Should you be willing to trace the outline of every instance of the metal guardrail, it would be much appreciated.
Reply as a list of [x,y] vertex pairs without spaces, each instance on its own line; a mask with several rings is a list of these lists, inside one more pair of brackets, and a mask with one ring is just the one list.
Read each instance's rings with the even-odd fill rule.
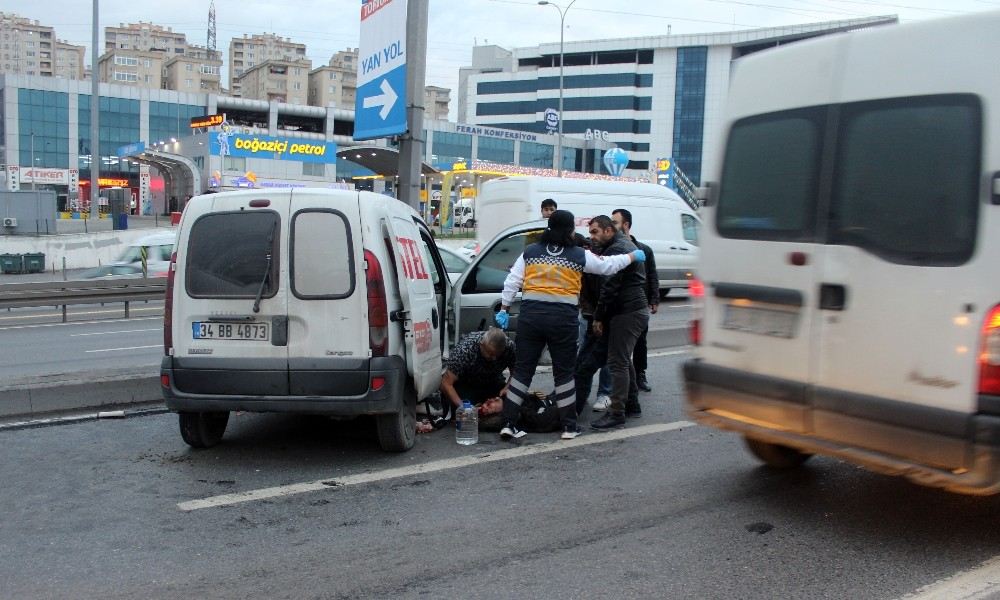
[[76,305],[123,302],[125,306],[125,318],[129,317],[130,303],[136,301],[161,300],[165,298],[166,288],[166,277],[154,278],[116,279],[0,284],[0,309],[7,308],[40,307],[50,306],[62,308],[62,321],[67,322],[67,305]]

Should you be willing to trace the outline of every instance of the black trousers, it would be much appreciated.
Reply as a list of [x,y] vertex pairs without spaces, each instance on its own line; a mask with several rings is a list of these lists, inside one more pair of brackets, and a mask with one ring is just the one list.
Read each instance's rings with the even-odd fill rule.
[[625,412],[629,396],[637,397],[638,392],[635,367],[632,362],[632,356],[637,340],[648,326],[649,316],[648,308],[644,307],[640,310],[612,316],[609,324],[608,365],[612,378],[612,389],[610,411],[617,413]]
[[642,372],[646,371],[648,365],[647,352],[647,341],[648,327],[646,327],[636,342],[632,358],[634,367],[637,372]]
[[516,333],[516,358],[508,393],[504,401],[504,417],[508,422],[517,423],[521,407],[528,395],[530,386],[542,351],[547,346],[551,357],[555,390],[551,398],[556,403],[564,427],[576,427],[574,372],[576,362],[578,330],[577,309],[575,305],[554,302],[526,301],[521,304]]
[[[588,332],[580,349],[574,376],[576,391],[576,399],[575,408],[578,415],[586,408],[593,382],[594,375],[607,365],[609,346],[608,348],[609,337],[608,333],[601,337],[594,335],[590,327],[590,321],[588,321]],[[638,386],[633,384],[629,389],[627,401],[627,406],[638,406]]]

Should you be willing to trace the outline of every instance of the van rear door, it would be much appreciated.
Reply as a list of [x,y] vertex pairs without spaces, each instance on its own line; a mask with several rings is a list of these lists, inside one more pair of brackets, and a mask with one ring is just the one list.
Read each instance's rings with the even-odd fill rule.
[[707,364],[724,369],[716,377],[733,377],[725,368],[737,370],[747,381],[740,382],[742,387],[769,386],[767,395],[781,397],[783,404],[756,403],[734,407],[733,412],[802,432],[809,430],[807,383],[813,380],[818,310],[817,293],[824,248],[818,240],[816,209],[826,110],[822,108],[780,112],[736,121],[730,131],[717,202],[705,209],[708,221],[713,223],[705,235],[716,239],[703,247],[699,274],[706,285],[702,323],[702,354]]
[[289,243],[287,280],[289,388],[292,396],[357,396],[365,393],[369,388],[367,302],[362,263],[364,253],[360,222],[359,196],[357,192],[299,189],[292,191],[289,216]]
[[[974,373],[981,320],[974,311],[988,308],[978,294],[977,274],[984,271],[974,262],[979,212],[984,209],[979,200],[982,108],[976,95],[951,94],[848,103],[839,107],[839,136],[833,170],[828,239],[819,286],[819,366],[817,374],[815,433],[891,453],[902,451],[919,462],[954,468],[964,464],[968,415],[975,412],[976,380]],[[955,443],[928,442],[913,430],[944,434]],[[908,436],[883,434],[879,423],[904,426]]]
[[389,203],[389,215],[384,221],[392,251],[403,312],[391,315],[391,320],[403,323],[405,334],[406,363],[415,385],[418,399],[423,399],[435,393],[439,388],[442,369],[442,350],[440,342],[444,316],[439,310],[438,297],[431,276],[431,270],[437,270],[414,219],[414,213],[403,203]]
[[254,396],[288,395],[287,357],[286,302],[287,271],[281,267],[287,248],[287,214],[289,192],[274,192],[204,197],[188,217],[193,222],[178,242],[182,249],[177,267],[175,295],[184,299],[174,303],[173,328],[175,383],[181,391],[193,393]]

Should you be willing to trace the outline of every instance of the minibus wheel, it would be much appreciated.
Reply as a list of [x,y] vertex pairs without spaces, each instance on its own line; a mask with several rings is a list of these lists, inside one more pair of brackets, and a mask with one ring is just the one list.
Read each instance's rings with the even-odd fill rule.
[[416,391],[408,384],[403,392],[404,396],[400,411],[396,413],[376,415],[376,423],[379,442],[382,449],[389,452],[403,452],[412,448],[415,442],[416,434]]
[[181,434],[184,441],[193,448],[207,448],[217,445],[221,440],[225,432],[229,418],[229,412],[180,412],[178,416]]
[[744,437],[744,442],[751,453],[768,466],[777,469],[791,469],[799,466],[809,459],[812,455],[787,446],[771,443],[748,437]]

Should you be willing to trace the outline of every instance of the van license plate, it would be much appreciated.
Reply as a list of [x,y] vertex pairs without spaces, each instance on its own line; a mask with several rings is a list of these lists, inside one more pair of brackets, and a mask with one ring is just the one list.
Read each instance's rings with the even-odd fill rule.
[[756,307],[726,305],[722,327],[724,329],[774,337],[789,338],[794,338],[798,317],[798,312],[778,310]]
[[269,341],[269,323],[231,323],[209,322],[192,322],[193,339],[232,340],[261,341]]

